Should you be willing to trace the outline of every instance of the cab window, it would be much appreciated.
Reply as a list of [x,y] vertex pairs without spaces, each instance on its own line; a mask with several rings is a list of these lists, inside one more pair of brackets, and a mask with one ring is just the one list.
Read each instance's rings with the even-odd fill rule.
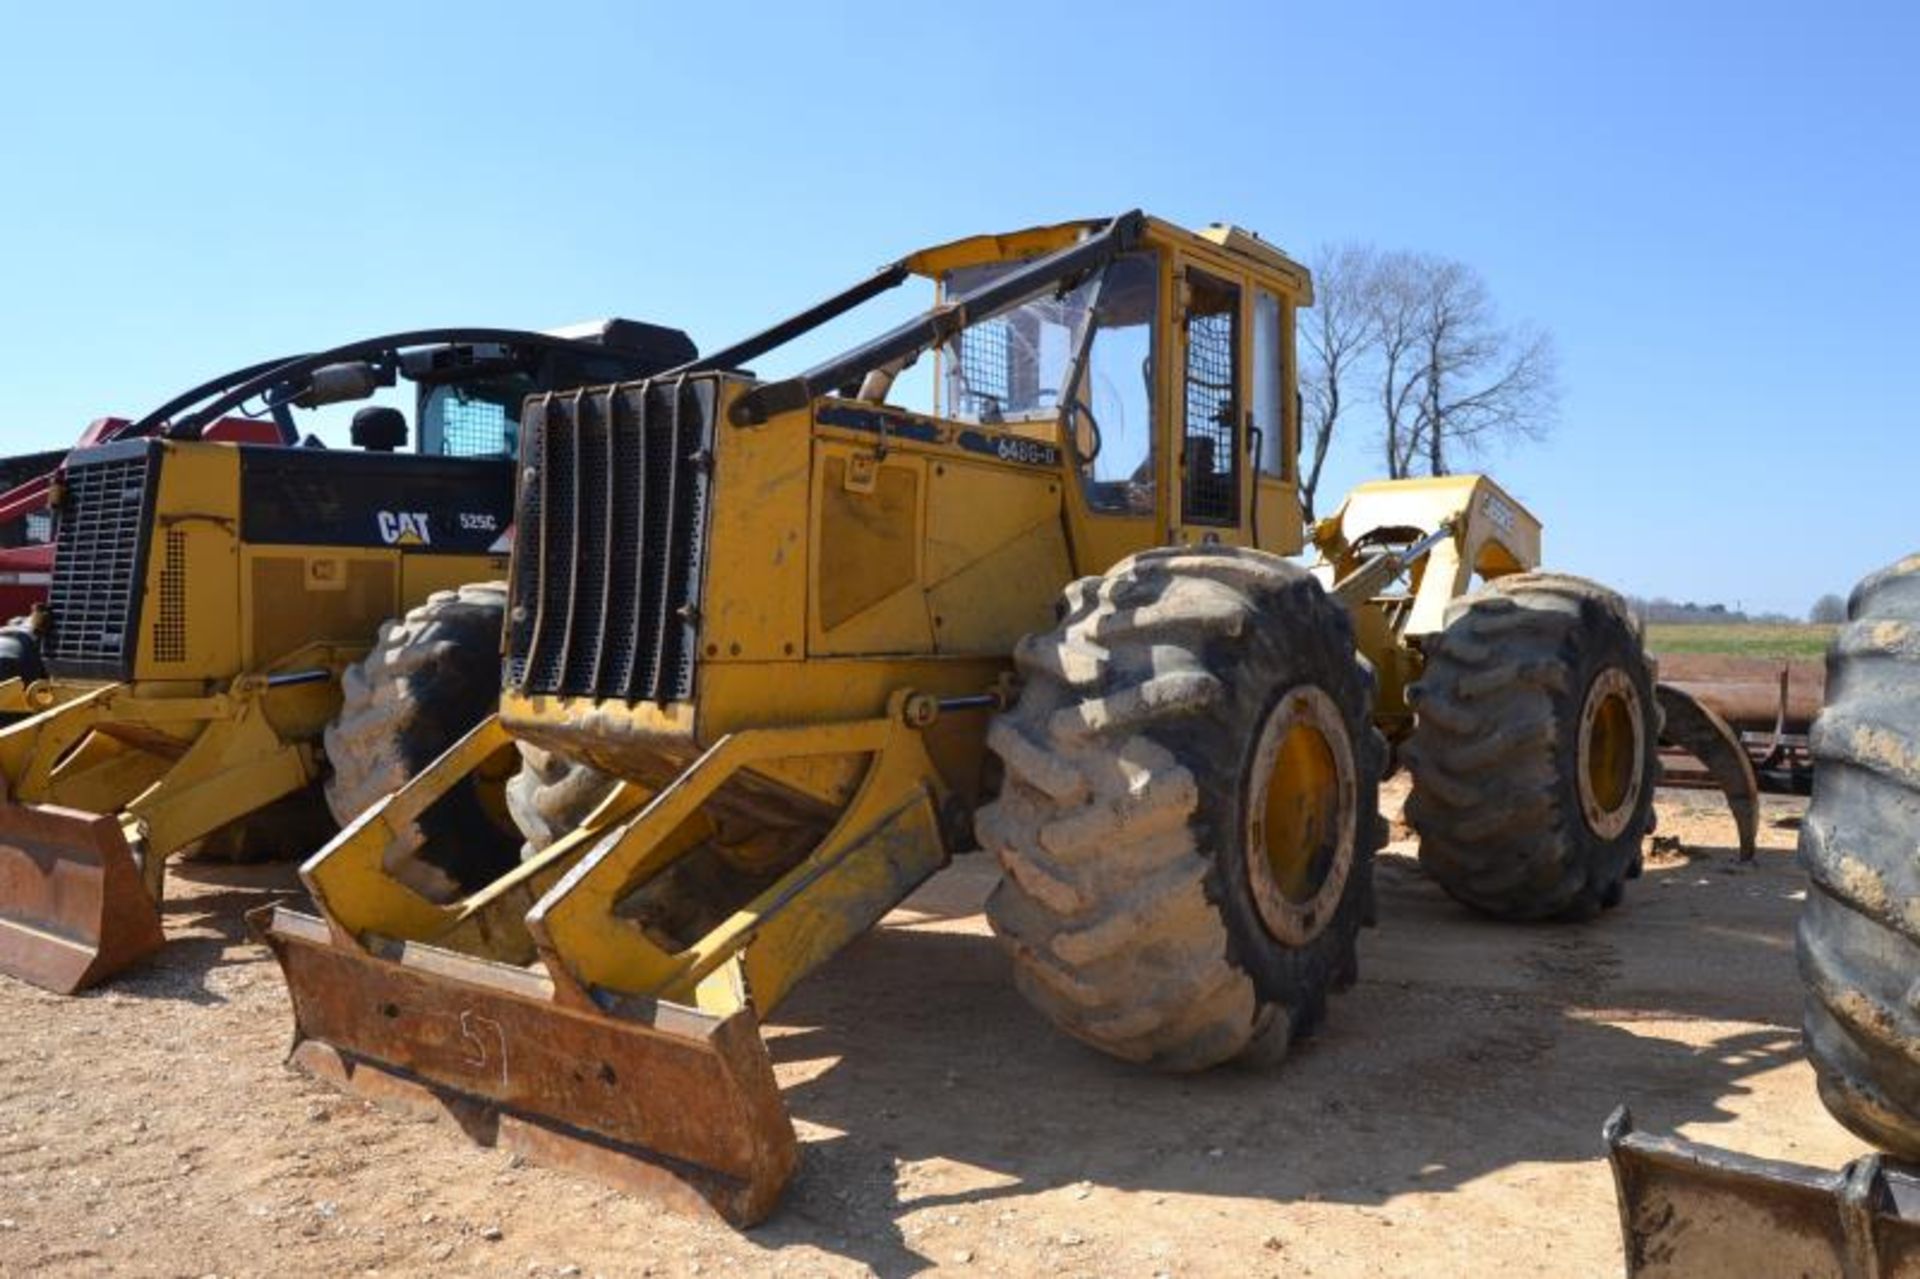
[[1098,291],[1084,366],[1066,415],[1085,502],[1096,513],[1150,516],[1156,510],[1155,340],[1159,301],[1159,267],[1155,255],[1142,253],[1118,256],[1107,267]]
[[1249,448],[1257,447],[1260,471],[1263,476],[1284,480],[1290,477],[1289,459],[1285,449],[1284,391],[1286,347],[1281,299],[1266,289],[1256,289],[1254,297],[1252,342],[1253,346],[1251,400],[1251,422],[1257,434]]
[[[1084,331],[1091,280],[1063,292],[1042,294],[969,326],[938,349],[943,399],[937,410],[949,418],[989,425],[1055,419],[1078,336]],[[942,294],[948,300],[967,294],[1020,267],[1023,262],[998,262],[952,270],[942,280]]]

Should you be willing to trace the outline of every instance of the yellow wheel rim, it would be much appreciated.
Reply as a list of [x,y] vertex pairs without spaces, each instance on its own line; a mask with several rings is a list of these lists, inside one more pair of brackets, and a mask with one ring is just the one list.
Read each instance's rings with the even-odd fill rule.
[[1301,685],[1287,691],[1267,716],[1250,770],[1245,847],[1249,882],[1262,921],[1276,940],[1292,946],[1305,945],[1331,921],[1351,870],[1354,855],[1356,781],[1352,745],[1339,710],[1327,693],[1313,685]]
[[1595,834],[1606,840],[1622,834],[1638,807],[1644,782],[1645,760],[1644,709],[1638,689],[1623,669],[1611,666],[1597,676],[1588,689],[1581,716],[1577,765],[1580,799],[1585,819]]

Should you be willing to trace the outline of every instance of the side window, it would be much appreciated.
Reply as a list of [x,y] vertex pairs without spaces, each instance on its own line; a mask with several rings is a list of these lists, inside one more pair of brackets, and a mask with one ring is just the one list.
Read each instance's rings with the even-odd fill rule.
[[1265,476],[1284,480],[1290,478],[1290,461],[1285,448],[1284,396],[1286,347],[1281,300],[1266,289],[1256,289],[1253,315],[1252,424],[1256,431],[1260,472]]
[[1151,515],[1155,509],[1154,358],[1159,272],[1157,259],[1148,253],[1118,257],[1107,267],[1099,291],[1084,371],[1070,408],[1071,438],[1079,466],[1083,494],[1091,511],[1107,514]]
[[1239,516],[1239,458],[1237,426],[1240,402],[1237,371],[1240,290],[1236,285],[1196,271],[1188,273],[1189,299],[1186,317],[1186,358],[1184,404],[1184,482],[1182,520],[1187,523],[1235,525]]

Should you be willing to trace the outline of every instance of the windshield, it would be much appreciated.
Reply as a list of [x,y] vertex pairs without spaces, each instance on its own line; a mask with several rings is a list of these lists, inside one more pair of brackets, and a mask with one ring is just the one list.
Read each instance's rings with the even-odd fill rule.
[[[1068,291],[1045,293],[968,327],[937,350],[941,398],[936,411],[950,418],[987,424],[1055,417],[1087,319],[1094,277],[1090,275]],[[951,270],[941,280],[943,300],[961,297],[1021,267],[1026,262],[996,262]]]

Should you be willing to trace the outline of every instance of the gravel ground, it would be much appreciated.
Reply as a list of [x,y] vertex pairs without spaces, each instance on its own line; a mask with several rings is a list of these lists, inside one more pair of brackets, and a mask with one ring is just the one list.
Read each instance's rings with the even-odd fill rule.
[[1017,997],[978,912],[994,871],[965,858],[793,996],[770,1033],[779,1075],[804,1144],[801,1170],[776,1218],[747,1235],[678,1218],[584,1180],[471,1145],[451,1123],[397,1117],[335,1094],[281,1065],[291,1022],[276,969],[239,924],[243,908],[294,890],[290,867],[180,867],[165,916],[173,941],[158,960],[101,992],[64,1000],[0,977],[0,1275],[910,1275],[938,1267],[994,1275],[1606,1275],[1620,1271],[1618,1229],[1598,1128],[1616,1102],[1630,1101],[1641,1127],[1829,1166],[1861,1150],[1821,1109],[1800,1047],[1791,930],[1803,884],[1789,856],[1799,804],[1769,799],[1757,865],[1736,864],[1731,823],[1710,795],[1663,794],[1660,850],[1622,908],[1589,926],[1498,926],[1467,915],[1421,877],[1403,838],[1381,859],[1381,927],[1363,938],[1361,983],[1334,1003],[1327,1028],[1278,1067],[1166,1079],[1110,1062],[1052,1033]]

